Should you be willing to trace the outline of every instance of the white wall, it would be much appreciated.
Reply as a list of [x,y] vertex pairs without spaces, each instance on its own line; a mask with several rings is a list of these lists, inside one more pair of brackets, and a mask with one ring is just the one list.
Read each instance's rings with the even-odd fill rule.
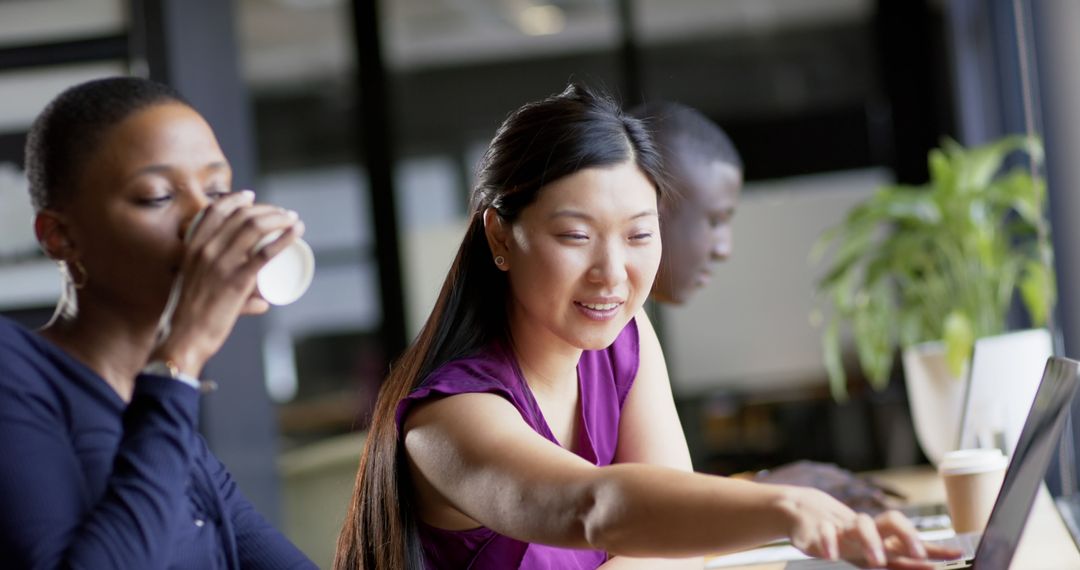
[[127,3],[121,0],[36,0],[32,1],[20,1],[0,2],[0,47],[29,44],[113,34],[123,32],[128,22]]
[[823,264],[811,265],[810,252],[821,231],[841,220],[848,209],[890,178],[886,171],[877,169],[834,173],[748,184],[733,221],[735,246],[733,257],[714,271],[712,282],[685,305],[662,309],[664,348],[676,392],[690,394],[717,388],[757,391],[825,383],[825,373],[821,358],[820,329],[811,325],[811,316],[817,306],[814,285]]

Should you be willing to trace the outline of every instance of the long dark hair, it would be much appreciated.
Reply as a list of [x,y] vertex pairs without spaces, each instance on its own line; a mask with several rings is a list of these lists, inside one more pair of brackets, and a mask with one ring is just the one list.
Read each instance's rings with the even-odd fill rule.
[[431,313],[420,333],[392,368],[379,393],[357,476],[354,493],[339,540],[335,568],[339,570],[423,568],[424,558],[417,532],[417,521],[396,419],[396,406],[441,364],[476,353],[493,340],[508,339],[507,304],[509,288],[505,274],[495,266],[485,235],[483,216],[487,208],[494,208],[503,220],[513,223],[523,209],[533,202],[544,185],[586,168],[610,166],[633,160],[659,191],[662,185],[660,158],[641,120],[623,114],[612,99],[573,83],[560,94],[520,107],[502,123],[483,158],[471,199],[469,226]]

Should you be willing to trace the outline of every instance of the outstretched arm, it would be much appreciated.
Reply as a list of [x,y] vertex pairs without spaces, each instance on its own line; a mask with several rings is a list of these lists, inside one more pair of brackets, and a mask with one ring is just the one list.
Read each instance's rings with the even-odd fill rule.
[[[897,539],[904,554],[916,556],[920,553],[914,529],[891,520],[878,522],[859,516],[819,490],[767,485],[686,472],[672,467],[632,463],[597,467],[534,433],[509,402],[494,394],[457,394],[415,407],[406,422],[404,439],[414,479],[470,520],[516,539],[574,548],[590,548],[632,557],[687,557],[754,546],[779,538],[791,538],[796,546],[817,556],[842,556],[857,563],[881,565],[881,534]],[[909,562],[906,568],[930,568],[929,563]]]

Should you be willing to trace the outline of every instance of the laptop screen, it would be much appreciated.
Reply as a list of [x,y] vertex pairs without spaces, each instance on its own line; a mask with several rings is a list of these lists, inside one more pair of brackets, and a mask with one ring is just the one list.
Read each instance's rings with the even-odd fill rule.
[[977,567],[981,570],[1007,569],[1021,537],[1023,529],[1050,461],[1053,455],[1077,386],[1078,362],[1066,358],[1052,357],[1047,362],[1039,388],[1014,451],[999,494],[975,555]]
[[1047,329],[1032,329],[1003,335],[980,338],[975,341],[970,377],[967,386],[957,449],[984,447],[998,447],[1011,457],[1016,446],[1039,385],[1039,380],[1048,359],[1053,353],[1052,337]]

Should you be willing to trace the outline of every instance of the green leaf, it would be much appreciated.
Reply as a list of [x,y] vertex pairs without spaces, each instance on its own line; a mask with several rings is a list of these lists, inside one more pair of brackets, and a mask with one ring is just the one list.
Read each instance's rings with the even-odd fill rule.
[[1019,286],[1023,302],[1034,325],[1039,326],[1045,325],[1053,300],[1053,289],[1051,276],[1046,266],[1041,263],[1033,261],[1027,264],[1022,275]]
[[1000,141],[972,149],[968,154],[968,158],[965,170],[963,183],[969,190],[980,191],[986,187],[995,174],[999,171],[1004,160],[1008,153],[1016,149],[1019,145],[1011,137]]
[[823,360],[829,379],[830,392],[834,400],[841,403],[847,401],[848,397],[846,375],[842,363],[838,323],[836,319],[831,319],[824,330],[822,338],[823,354]]
[[[842,289],[849,292],[856,285],[860,272],[861,263],[872,243],[868,235],[866,240],[848,242],[843,249],[837,252],[837,260],[829,269],[828,273],[819,280],[818,284],[819,290],[829,290]],[[863,283],[869,283],[868,279],[864,278]]]
[[917,315],[910,312],[902,314],[900,318],[900,331],[899,335],[900,339],[900,343],[902,347],[910,346],[926,340],[925,335],[922,330],[921,322]]
[[956,176],[953,166],[947,155],[942,150],[934,149],[929,152],[928,159],[928,167],[933,186],[939,188],[944,192],[951,193],[954,191]]
[[1017,168],[1004,175],[987,188],[987,199],[1000,209],[1013,208],[1023,221],[1033,226],[1042,223],[1045,191],[1045,183],[1041,180],[1033,180],[1027,170]]
[[943,216],[940,209],[927,192],[921,190],[917,192],[910,192],[896,193],[888,204],[883,205],[888,217],[897,222],[912,222],[932,225],[940,222]]
[[858,291],[856,297],[855,308],[850,317],[857,356],[862,370],[866,373],[867,379],[875,389],[881,389],[887,384],[895,343],[893,328],[893,299],[890,284],[884,281],[880,281]]
[[975,336],[971,321],[964,313],[958,310],[954,310],[947,315],[944,322],[943,338],[946,352],[946,359],[950,372],[957,377],[961,375],[965,364],[969,361],[973,348]]

